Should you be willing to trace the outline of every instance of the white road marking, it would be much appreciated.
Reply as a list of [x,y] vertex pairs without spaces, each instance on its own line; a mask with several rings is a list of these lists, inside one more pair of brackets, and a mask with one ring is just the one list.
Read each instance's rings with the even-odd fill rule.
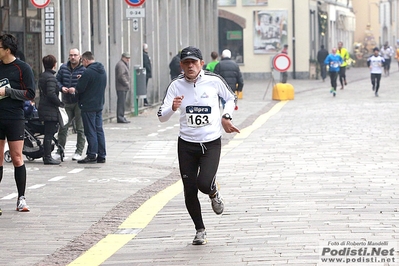
[[48,181],[52,182],[61,180],[62,179],[66,177],[67,176],[57,176],[55,177],[48,180]]

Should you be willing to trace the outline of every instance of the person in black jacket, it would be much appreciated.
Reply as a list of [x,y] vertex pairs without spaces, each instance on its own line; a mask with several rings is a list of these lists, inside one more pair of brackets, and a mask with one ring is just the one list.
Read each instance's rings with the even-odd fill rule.
[[321,76],[324,83],[325,80],[327,75],[326,65],[324,63],[325,60],[329,54],[329,52],[324,47],[324,45],[321,45],[321,49],[318,51],[317,56],[317,60],[319,64],[321,72]]
[[182,71],[180,65],[180,57],[181,51],[179,51],[177,55],[174,56],[169,64],[170,72],[171,81],[172,80],[176,78],[176,77],[180,75]]
[[218,74],[224,78],[230,87],[235,93],[238,97],[238,99],[242,99],[242,92],[244,84],[241,72],[239,68],[239,67],[235,61],[231,60],[231,51],[227,49],[222,52],[222,58],[220,62],[215,66],[214,73]]
[[51,154],[52,148],[52,142],[54,135],[58,130],[59,123],[58,116],[58,107],[64,107],[64,103],[59,99],[59,91],[57,85],[57,80],[55,76],[54,76],[57,63],[56,58],[52,55],[46,55],[42,60],[45,71],[39,75],[39,80],[38,85],[40,93],[40,100],[38,110],[39,116],[39,120],[44,122],[44,152],[43,161],[45,165],[59,165],[61,161],[53,159]]
[[[146,70],[146,89],[147,87],[149,78],[152,78],[152,69],[151,62],[150,58],[148,54],[148,44],[144,43],[143,46],[143,66]],[[149,104],[146,97],[144,100],[144,106],[149,106]]]
[[106,149],[105,136],[103,126],[102,112],[105,100],[105,90],[107,83],[107,76],[104,66],[100,62],[96,62],[93,54],[89,51],[82,54],[82,64],[87,68],[80,78],[76,86],[76,92],[78,95],[78,104],[81,111],[82,119],[84,127],[84,131],[88,145],[85,158],[77,162],[79,163],[106,163]]

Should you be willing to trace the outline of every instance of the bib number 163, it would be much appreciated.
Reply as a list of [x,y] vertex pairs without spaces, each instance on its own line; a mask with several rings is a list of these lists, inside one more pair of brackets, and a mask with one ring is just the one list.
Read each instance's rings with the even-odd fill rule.
[[188,126],[193,127],[202,127],[210,124],[210,121],[211,107],[207,106],[187,106],[186,109],[186,117]]

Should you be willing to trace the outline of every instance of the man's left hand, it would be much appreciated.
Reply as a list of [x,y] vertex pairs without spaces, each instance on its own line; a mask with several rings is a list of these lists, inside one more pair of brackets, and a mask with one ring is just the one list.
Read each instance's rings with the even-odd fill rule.
[[239,129],[236,127],[234,125],[230,119],[221,118],[222,121],[221,122],[224,129],[226,133],[231,133],[235,132],[240,133]]

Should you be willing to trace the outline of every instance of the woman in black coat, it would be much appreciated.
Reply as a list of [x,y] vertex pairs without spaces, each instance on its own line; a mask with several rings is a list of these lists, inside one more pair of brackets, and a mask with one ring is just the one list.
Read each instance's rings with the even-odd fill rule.
[[40,92],[40,100],[38,110],[39,115],[39,119],[44,122],[44,153],[43,160],[44,164],[57,165],[61,162],[51,157],[52,146],[52,142],[54,135],[58,130],[59,123],[58,116],[59,111],[58,107],[63,107],[64,105],[58,97],[59,93],[57,86],[57,81],[54,75],[56,71],[55,72],[57,60],[53,55],[47,55],[42,59],[45,70],[44,72],[40,74],[39,79],[38,85]]

